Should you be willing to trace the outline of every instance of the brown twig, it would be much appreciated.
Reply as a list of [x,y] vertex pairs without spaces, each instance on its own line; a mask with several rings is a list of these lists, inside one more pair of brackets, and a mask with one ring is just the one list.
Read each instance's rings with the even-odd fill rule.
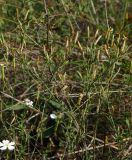
[[[104,144],[103,145],[99,145],[94,147],[87,147],[84,149],[80,149],[80,150],[69,153],[65,154],[58,154],[58,156],[54,156],[47,159],[49,160],[56,159],[57,158],[66,157],[76,154],[88,151],[92,151],[94,149],[99,149],[104,147]],[[118,143],[114,142],[113,143],[109,143],[105,145],[106,146],[110,147]]]

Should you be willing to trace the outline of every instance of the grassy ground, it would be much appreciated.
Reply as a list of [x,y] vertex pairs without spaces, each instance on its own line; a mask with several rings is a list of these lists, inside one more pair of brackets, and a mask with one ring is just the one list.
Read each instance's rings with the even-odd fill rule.
[[[71,160],[131,160],[132,158],[132,94],[132,65],[131,58],[132,48],[131,44],[132,40],[132,20],[131,5],[130,1],[118,0],[59,0],[53,1],[48,0],[44,1],[40,0],[5,0],[0,2],[0,83],[0,141],[7,139],[11,141],[15,141],[15,151],[9,152],[1,151],[0,155],[1,159],[29,160],[33,159],[42,160]],[[33,106],[26,106],[23,101],[27,98],[33,101]],[[49,114],[55,114],[58,118],[52,119]]]

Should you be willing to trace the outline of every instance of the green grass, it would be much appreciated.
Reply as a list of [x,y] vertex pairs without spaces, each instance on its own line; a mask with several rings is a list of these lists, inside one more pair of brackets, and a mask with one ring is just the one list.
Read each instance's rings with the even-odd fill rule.
[[[132,34],[131,5],[130,1],[118,0],[114,1],[88,0],[63,0],[57,1],[27,0],[23,1],[13,0],[5,0],[0,2],[0,82],[0,141],[7,139],[11,141],[15,141],[15,150],[9,153],[8,157],[5,151],[0,151],[0,157],[4,159],[26,160],[27,159],[52,160],[50,159],[60,160],[65,159],[70,160],[130,160],[132,156],[131,144],[132,140],[132,98],[132,65],[131,58],[132,49],[131,42]],[[22,101],[27,98],[33,101],[33,107],[26,106]],[[51,113],[57,114],[57,119],[54,120],[49,117]]]

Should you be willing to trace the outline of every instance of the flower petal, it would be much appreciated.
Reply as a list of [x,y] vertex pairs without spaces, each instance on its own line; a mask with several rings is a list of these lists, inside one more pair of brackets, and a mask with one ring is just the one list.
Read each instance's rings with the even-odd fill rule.
[[9,146],[10,145],[15,145],[15,142],[10,142]]
[[0,146],[0,150],[6,150],[7,148],[7,146],[2,146],[1,148]]
[[4,145],[1,141],[0,143],[0,147],[2,147]]
[[4,140],[2,141],[4,145],[5,145],[9,144],[9,140]]
[[8,145],[8,149],[10,150],[14,150],[15,146],[11,145]]
[[54,114],[50,114],[50,118],[52,119],[56,119],[58,117]]

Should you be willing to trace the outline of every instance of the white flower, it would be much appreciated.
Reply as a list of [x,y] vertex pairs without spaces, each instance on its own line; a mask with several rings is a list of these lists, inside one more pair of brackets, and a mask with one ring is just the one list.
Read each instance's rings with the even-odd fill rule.
[[56,119],[58,117],[54,114],[50,114],[50,118],[52,119]]
[[33,107],[33,101],[28,100],[30,99],[25,99],[24,102],[27,106],[32,107]]
[[9,142],[9,140],[2,140],[4,141],[0,142],[0,150],[8,150],[6,149],[10,150],[14,150],[15,148],[14,144],[15,146],[15,142]]

